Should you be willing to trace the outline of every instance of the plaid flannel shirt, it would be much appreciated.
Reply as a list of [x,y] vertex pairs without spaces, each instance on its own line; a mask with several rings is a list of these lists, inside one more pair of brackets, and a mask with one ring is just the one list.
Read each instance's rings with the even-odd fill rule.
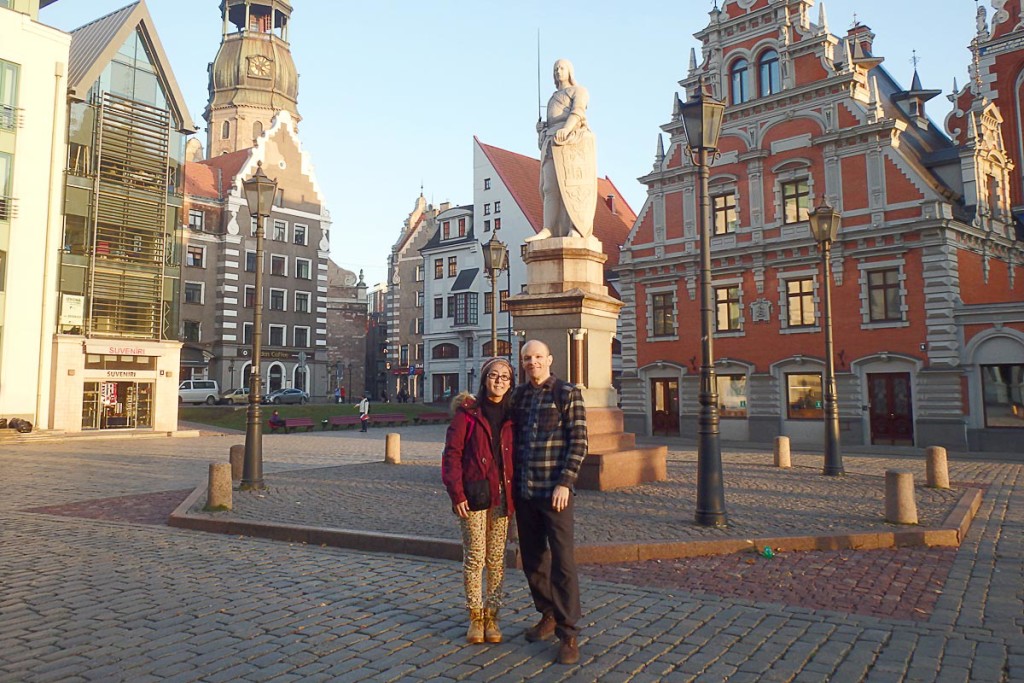
[[573,489],[583,460],[588,450],[588,443],[585,407],[579,387],[568,383],[561,383],[563,414],[559,410],[553,393],[558,383],[553,375],[537,388],[527,381],[515,389],[512,401],[512,410],[515,432],[514,477],[517,495],[524,499],[552,497],[554,486],[563,485]]

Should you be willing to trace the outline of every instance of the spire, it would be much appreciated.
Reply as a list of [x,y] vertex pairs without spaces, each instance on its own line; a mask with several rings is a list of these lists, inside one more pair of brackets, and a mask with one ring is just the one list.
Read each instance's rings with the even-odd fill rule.
[[690,51],[689,62],[689,74],[691,75],[695,73],[697,69],[697,64],[696,57],[695,48],[691,47]]
[[851,39],[848,37],[843,40],[844,56],[843,71],[848,73],[854,71],[853,57],[850,42]]
[[673,112],[672,114],[673,120],[677,120],[681,117],[681,113],[682,103],[679,96],[678,92],[674,93]]
[[664,159],[665,153],[663,139],[662,135],[659,133],[657,137],[657,143],[655,163],[656,167],[660,166]]
[[873,123],[885,117],[879,96],[879,91],[878,87],[877,76],[872,74],[869,79],[869,95],[868,110],[869,122]]
[[828,34],[829,30],[824,0],[822,0],[819,5],[818,22],[818,28],[820,33],[824,34]]

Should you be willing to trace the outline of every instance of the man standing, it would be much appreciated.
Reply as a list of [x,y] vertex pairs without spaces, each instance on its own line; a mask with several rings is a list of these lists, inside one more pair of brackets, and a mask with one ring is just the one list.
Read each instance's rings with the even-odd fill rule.
[[525,632],[526,640],[534,642],[557,634],[561,642],[556,662],[573,665],[579,661],[577,622],[581,615],[578,580],[574,555],[573,487],[588,449],[586,417],[582,396],[578,388],[553,376],[550,369],[553,359],[548,347],[542,341],[530,340],[521,348],[521,364],[529,381],[517,387],[513,395],[513,416],[515,433],[514,487],[518,533],[523,566],[536,608],[542,616],[538,623]]
[[358,405],[358,409],[360,414],[361,432],[367,432],[367,428],[369,419],[369,394],[365,394]]

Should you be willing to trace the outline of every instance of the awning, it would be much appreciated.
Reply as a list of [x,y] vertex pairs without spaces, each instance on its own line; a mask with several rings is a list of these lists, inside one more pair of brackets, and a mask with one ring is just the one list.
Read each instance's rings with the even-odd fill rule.
[[459,273],[450,291],[452,292],[468,290],[473,284],[479,272],[479,268],[472,268],[464,270]]

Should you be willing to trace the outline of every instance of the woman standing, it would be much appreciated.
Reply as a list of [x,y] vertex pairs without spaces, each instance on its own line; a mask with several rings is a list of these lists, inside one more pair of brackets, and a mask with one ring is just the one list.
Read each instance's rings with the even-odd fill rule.
[[[466,391],[455,397],[452,403],[454,416],[447,432],[442,464],[442,478],[452,502],[453,511],[459,518],[463,541],[463,571],[467,605],[470,615],[467,643],[499,643],[503,637],[496,621],[503,594],[504,561],[508,523],[513,507],[511,486],[513,453],[510,402],[514,373],[510,362],[503,358],[490,358],[481,367],[481,382],[476,397]],[[487,566],[486,596],[482,595],[482,571]]]

